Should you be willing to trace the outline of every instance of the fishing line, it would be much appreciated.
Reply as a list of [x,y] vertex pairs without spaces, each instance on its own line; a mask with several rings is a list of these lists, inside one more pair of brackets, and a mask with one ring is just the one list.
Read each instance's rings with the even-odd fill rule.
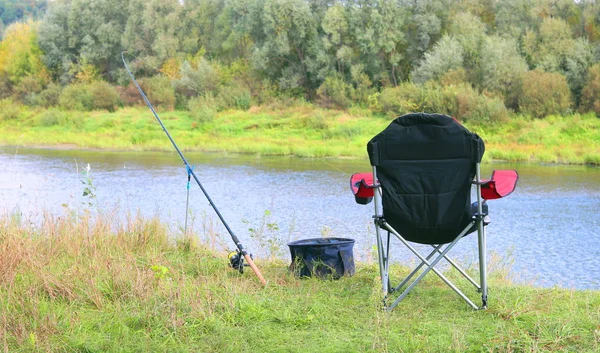
[[125,68],[132,81],[148,107],[151,111],[170,141],[186,167],[188,172],[196,182],[223,225],[230,235],[238,250],[239,255],[243,257],[264,286],[266,285],[266,281],[251,257],[245,249],[240,241],[230,228],[196,175],[192,169],[181,151],[171,136],[149,100],[132,73],[125,59],[125,51],[122,51],[121,56]]

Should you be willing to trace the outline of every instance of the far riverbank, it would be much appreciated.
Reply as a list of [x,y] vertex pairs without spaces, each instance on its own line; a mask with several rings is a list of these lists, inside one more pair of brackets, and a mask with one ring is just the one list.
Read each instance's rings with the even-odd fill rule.
[[[247,111],[232,110],[221,112],[207,119],[200,119],[185,111],[158,112],[161,118],[182,151],[219,152],[276,156],[355,158],[366,158],[366,143],[394,118],[376,114],[366,109],[353,108],[345,111],[323,109],[306,104],[277,110],[263,107],[253,107]],[[23,108],[17,117],[0,119],[0,145],[123,151],[172,151],[172,146],[148,108],[122,108],[114,113],[103,111],[83,112],[52,109],[46,110]],[[494,160],[557,164],[600,165],[600,119],[591,114],[584,115],[575,114],[567,116],[551,116],[544,119],[533,119],[521,116],[515,116],[506,121],[487,125],[475,125],[464,122],[468,128],[480,134],[486,143],[485,163]]]

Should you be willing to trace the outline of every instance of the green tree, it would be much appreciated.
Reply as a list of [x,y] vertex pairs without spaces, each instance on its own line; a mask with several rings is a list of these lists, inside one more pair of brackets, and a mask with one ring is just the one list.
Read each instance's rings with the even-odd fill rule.
[[421,84],[431,80],[439,80],[446,72],[463,68],[464,54],[464,50],[459,41],[451,36],[446,35],[439,41],[435,45],[430,52],[425,53],[424,58],[420,65],[413,72],[412,78],[414,82]]
[[149,65],[154,67],[158,67],[169,58],[177,56],[180,51],[180,28],[182,24],[179,20],[182,7],[178,0],[130,0],[128,9],[129,13],[124,29],[122,40],[122,46],[133,54],[146,60]]
[[48,71],[42,61],[42,53],[37,41],[38,29],[38,23],[30,21],[26,23],[14,23],[7,28],[4,39],[0,43],[0,76],[6,75],[12,85],[18,85],[24,78],[29,77],[33,78],[39,85],[46,85],[49,81],[49,76]]
[[84,64],[88,64],[96,66],[100,73],[109,79],[113,78],[117,71],[121,66],[119,55],[122,50],[121,38],[128,15],[128,2],[117,0],[99,0],[95,1],[83,0],[56,0],[51,3],[48,13],[40,27],[39,36],[39,44],[44,53],[44,63],[64,82],[70,82],[81,70]]
[[401,61],[405,59],[403,54],[406,43],[403,28],[407,14],[398,0],[356,0],[350,2],[349,20],[355,43],[361,55],[361,60],[364,65],[365,71],[370,72],[373,79],[384,83],[389,82],[395,86],[402,80],[399,69]]
[[263,33],[264,37],[257,38],[255,50],[252,57],[254,67],[258,69],[271,78],[276,80],[282,89],[291,89],[302,88],[307,94],[311,95],[311,78],[307,66],[310,54],[311,46],[317,37],[316,24],[313,19],[308,3],[303,0],[265,0],[262,15]]
[[478,66],[479,72],[479,85],[480,90],[484,90],[501,93],[504,98],[504,102],[507,107],[517,109],[517,103],[518,93],[521,87],[523,74],[529,69],[525,60],[517,51],[517,42],[513,39],[506,39],[494,36],[489,36],[485,41]]

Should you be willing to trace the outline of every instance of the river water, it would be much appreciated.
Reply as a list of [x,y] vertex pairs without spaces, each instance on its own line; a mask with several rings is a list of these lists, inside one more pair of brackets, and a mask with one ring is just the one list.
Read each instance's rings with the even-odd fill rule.
[[[186,153],[186,157],[208,193],[230,227],[256,256],[263,257],[273,254],[287,258],[287,241],[324,236],[355,238],[355,256],[361,261],[374,261],[374,228],[372,224],[372,204],[365,206],[356,204],[349,189],[349,178],[352,173],[371,170],[367,160],[310,159]],[[523,164],[490,164],[482,166],[482,176],[490,176],[492,169],[516,169],[521,174],[517,190],[506,199],[489,201],[491,223],[487,228],[489,253],[494,266],[511,265],[511,276],[517,282],[546,287],[556,286],[581,289],[600,289],[600,168],[578,166],[546,166]],[[79,211],[89,207],[114,211],[118,217],[125,217],[126,212],[138,212],[147,217],[158,216],[177,234],[183,232],[186,215],[187,171],[175,153],[110,152],[2,147],[0,151],[0,212],[5,214],[19,212],[33,220],[44,212],[59,214],[66,208]],[[233,249],[233,244],[197,185],[190,186],[188,228],[206,241],[219,240],[216,246]],[[460,241],[452,252],[459,261],[469,264],[477,259],[476,233]],[[83,196],[84,169],[89,165],[95,200]],[[412,261],[409,253],[398,246],[394,254],[397,261]]]

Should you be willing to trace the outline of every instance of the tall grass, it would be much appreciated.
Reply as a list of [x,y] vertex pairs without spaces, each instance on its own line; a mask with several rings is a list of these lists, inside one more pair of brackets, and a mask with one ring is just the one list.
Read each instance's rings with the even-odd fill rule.
[[[115,214],[93,215],[86,213],[79,217],[46,215],[38,225],[22,217],[7,215],[0,218],[0,348],[7,352],[317,352],[591,352],[600,350],[600,292],[512,285],[507,276],[505,262],[492,260],[493,273],[490,278],[490,308],[485,311],[473,311],[437,278],[430,276],[391,313],[382,312],[376,266],[358,263],[355,276],[334,281],[312,279],[300,280],[288,273],[287,263],[276,260],[257,262],[269,283],[264,289],[249,270],[243,275],[227,267],[225,256],[210,250],[192,237],[175,238],[159,220],[130,217],[115,225]],[[393,275],[407,274],[408,269],[394,265]]]

